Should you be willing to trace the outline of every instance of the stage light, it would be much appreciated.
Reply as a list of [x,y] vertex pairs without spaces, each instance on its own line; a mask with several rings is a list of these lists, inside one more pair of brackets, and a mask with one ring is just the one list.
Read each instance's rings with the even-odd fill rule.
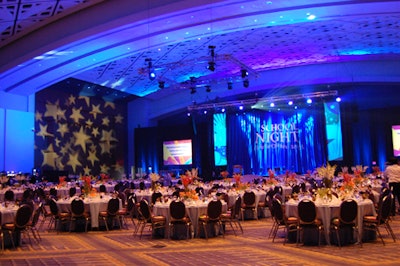
[[153,70],[149,70],[149,79],[153,81],[156,77],[156,75]]
[[208,64],[207,69],[211,71],[215,71],[215,65],[216,65],[214,61],[212,61],[208,62]]
[[307,99],[306,103],[307,101],[307,104],[311,104],[312,103],[312,99],[308,98],[310,99]]
[[151,58],[148,58],[144,60],[148,63],[148,70],[149,78],[152,82],[156,77],[156,75],[153,68],[152,64],[152,60]]
[[245,69],[241,69],[241,77],[244,78],[248,76],[248,71]]
[[288,104],[289,106],[293,105],[293,101],[289,101]]
[[188,112],[187,115],[189,117],[192,115]]
[[206,87],[206,92],[211,92],[211,86],[209,85],[204,86]]
[[337,97],[336,100],[336,102],[341,102],[341,98],[339,97]]
[[228,90],[232,90],[233,88],[233,83],[232,82],[228,82]]
[[222,108],[221,111],[222,112],[224,113],[225,112],[225,108]]
[[163,81],[159,81],[158,84],[158,86],[160,89],[164,89],[165,87],[165,82]]
[[270,103],[270,107],[275,107],[275,105],[272,101],[272,103]]
[[207,110],[203,110],[205,111],[202,113],[207,114]]
[[249,81],[250,80],[247,79],[243,80],[243,86],[246,88],[250,87],[249,86]]

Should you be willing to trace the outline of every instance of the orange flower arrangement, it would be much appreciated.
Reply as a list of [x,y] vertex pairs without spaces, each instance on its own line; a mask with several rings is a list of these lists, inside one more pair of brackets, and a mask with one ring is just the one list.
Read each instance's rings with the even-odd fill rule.
[[266,181],[266,184],[269,185],[274,185],[278,184],[278,182],[275,178],[275,172],[274,174],[273,170],[270,169],[268,170],[269,180]]
[[81,179],[83,183],[83,186],[82,193],[86,195],[90,195],[89,194],[91,191],[92,186],[91,185],[91,180],[92,180],[91,176],[82,176]]
[[182,183],[186,191],[188,191],[188,187],[192,182],[193,181],[191,177],[192,176],[186,175],[188,174],[184,174],[180,176],[181,178]]
[[189,191],[184,191],[179,193],[180,198],[187,199],[197,200],[199,199],[198,195],[195,190],[187,190]]
[[355,184],[353,180],[353,178],[350,174],[346,173],[344,173],[343,176],[344,179],[342,187],[339,189],[342,191],[346,191],[344,190],[350,191],[354,190],[355,186]]
[[237,173],[236,172],[233,176],[236,183],[239,184],[241,183],[241,174]]
[[65,186],[66,186],[66,179],[65,181],[66,177],[67,176],[60,176],[59,179],[59,185],[60,187]]

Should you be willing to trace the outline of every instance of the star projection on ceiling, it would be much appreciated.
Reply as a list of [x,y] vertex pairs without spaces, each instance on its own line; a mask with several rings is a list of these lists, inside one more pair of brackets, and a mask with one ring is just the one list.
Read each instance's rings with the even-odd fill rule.
[[66,84],[57,84],[36,94],[35,127],[36,131],[35,142],[35,167],[39,167],[44,171],[68,171],[69,174],[78,176],[83,175],[98,175],[102,172],[117,177],[124,176],[124,158],[126,143],[126,102],[122,101],[114,102],[94,94],[81,96],[82,90],[78,83],[69,83],[68,89],[59,89]]

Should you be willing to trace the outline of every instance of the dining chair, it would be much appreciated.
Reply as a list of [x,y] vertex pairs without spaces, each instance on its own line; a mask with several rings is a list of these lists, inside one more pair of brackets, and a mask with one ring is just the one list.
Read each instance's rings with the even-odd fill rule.
[[162,195],[162,193],[160,192],[153,192],[151,196],[151,204],[154,205],[157,201],[161,201]]
[[70,188],[69,189],[69,196],[70,198],[74,196],[75,196],[75,195],[77,191],[76,187],[72,187]]
[[[356,220],[358,212],[358,206],[357,202],[353,199],[348,199],[341,202],[339,213],[339,217],[336,217],[331,220],[330,230],[336,234],[337,241],[339,248],[342,244],[342,240],[340,236],[342,229],[350,228],[352,229],[351,236],[353,236],[354,231],[358,237],[355,239],[359,239],[359,232]],[[361,246],[363,241],[360,241]]]
[[28,222],[26,229],[26,230],[30,231],[37,242],[41,241],[41,236],[40,238],[39,230],[37,227],[38,222],[41,215],[43,202],[42,204],[42,201],[38,206],[33,213],[32,219]]
[[258,215],[256,205],[256,196],[254,192],[252,191],[244,191],[241,209],[240,215],[241,214],[242,221],[244,221],[245,212],[248,210],[252,211],[254,219],[258,219]]
[[133,235],[136,236],[140,231],[140,240],[141,238],[144,230],[146,226],[150,227],[152,231],[151,235],[153,237],[156,230],[159,229],[166,229],[167,223],[166,217],[161,215],[153,215],[151,211],[150,206],[146,199],[142,199],[139,206],[138,211],[138,224],[134,231]]
[[[71,215],[69,212],[61,212],[58,207],[56,200],[54,198],[50,198],[48,202],[50,208],[51,214],[52,215],[51,219],[54,223],[55,229],[58,233],[58,228],[64,224],[69,224],[70,219]],[[52,224],[49,224],[49,229],[51,225]]]
[[286,216],[281,202],[279,199],[274,198],[273,200],[272,198],[272,205],[274,221],[274,227],[273,225],[271,236],[272,234],[272,241],[273,243],[275,239],[278,231],[279,231],[279,228],[283,228],[285,233],[285,239],[283,244],[285,244],[288,240],[290,231],[291,232],[295,232],[299,235],[299,219],[296,217],[291,216],[289,217]]
[[221,219],[222,225],[223,223],[224,232],[226,232],[226,224],[229,224],[233,231],[236,237],[236,232],[235,227],[240,230],[243,235],[243,229],[240,222],[240,216],[241,202],[242,200],[240,196],[238,196],[235,201],[235,203],[232,209],[225,213],[222,213],[220,217]]
[[7,190],[4,195],[4,201],[10,201],[8,202],[15,201],[15,194],[13,190]]
[[186,229],[186,239],[190,239],[190,231],[193,230],[191,221],[186,212],[186,207],[184,203],[179,200],[175,200],[170,203],[169,213],[170,211],[169,227],[169,231],[168,235],[169,239],[171,236],[171,232],[173,236],[174,234],[176,225],[184,225]]
[[299,232],[297,235],[297,244],[299,244],[301,238],[302,239],[304,240],[304,231],[305,229],[314,228],[317,230],[318,234],[318,244],[320,247],[322,231],[323,232],[324,231],[324,227],[322,221],[320,221],[322,220],[317,218],[316,206],[315,206],[314,202],[308,199],[303,199],[303,200],[299,202],[298,206]]
[[71,201],[71,207],[70,205],[71,213],[69,228],[70,233],[71,232],[73,223],[75,226],[77,221],[82,220],[85,222],[85,231],[86,233],[88,229],[88,225],[90,221],[90,214],[86,212],[85,211],[84,203],[82,199],[78,198],[76,198]]
[[[13,223],[8,223],[2,224],[1,228],[1,232],[2,234],[7,233],[10,237],[13,248],[15,249],[14,235],[15,233],[19,233],[27,235],[29,240],[30,244],[32,244],[31,242],[30,235],[28,230],[26,230],[28,224],[31,218],[33,211],[31,207],[29,205],[23,204],[18,209],[15,215],[15,218]],[[4,236],[2,239],[2,249],[4,252]]]
[[218,230],[220,230],[215,233],[223,232],[222,233],[224,237],[224,232],[222,226],[221,218],[222,210],[222,202],[219,200],[213,200],[208,203],[207,208],[207,214],[200,215],[199,217],[198,234],[196,235],[200,235],[200,228],[203,228],[206,239],[208,239],[208,237],[207,226],[210,224],[214,224],[218,225]]
[[109,224],[113,227],[115,221],[117,221],[120,229],[121,228],[122,228],[121,220],[118,216],[118,212],[120,208],[120,201],[118,197],[112,197],[108,202],[106,211],[100,211],[99,214],[99,220],[102,220],[104,223],[107,231],[109,231],[108,223]]
[[375,231],[379,236],[384,246],[385,244],[384,240],[378,227],[384,227],[391,236],[394,242],[396,242],[396,237],[390,225],[390,215],[392,210],[393,194],[389,193],[381,199],[379,203],[378,212],[377,216],[372,216],[368,215],[363,217],[363,230],[368,231]]

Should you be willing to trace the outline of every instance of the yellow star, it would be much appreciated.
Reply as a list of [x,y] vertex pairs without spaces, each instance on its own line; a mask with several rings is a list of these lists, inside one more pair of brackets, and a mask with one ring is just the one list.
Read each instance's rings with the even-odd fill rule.
[[79,132],[75,132],[73,133],[75,137],[75,146],[81,146],[83,151],[86,153],[86,143],[90,140],[90,136],[86,134],[83,130],[83,127],[81,127]]
[[86,122],[86,127],[90,127],[88,128],[92,127],[93,123],[89,118]]
[[90,175],[90,169],[87,165],[84,169],[83,167],[84,173],[84,175]]
[[98,118],[97,117],[97,114],[102,114],[102,112],[100,110],[100,104],[98,105],[92,105],[92,111],[88,112],[93,115],[94,119]]
[[73,170],[73,173],[76,173],[76,168],[77,166],[81,166],[81,163],[80,163],[78,158],[79,154],[77,151],[75,154],[69,154],[69,160],[67,164],[71,166]]
[[98,128],[94,127],[92,129],[92,134],[95,138],[96,137],[100,134],[98,130]]
[[55,153],[53,148],[52,144],[50,144],[47,149],[48,150],[43,150],[41,151],[43,155],[43,159],[42,166],[47,165],[55,169],[55,161],[58,157],[57,153]]
[[113,167],[114,167],[115,171],[116,171],[122,174],[123,172],[124,174],[124,169],[123,165],[122,165],[117,162]]
[[111,143],[113,141],[118,141],[118,139],[114,138],[112,135],[114,131],[112,130],[108,131],[104,130],[102,130],[102,136],[100,140],[102,142],[106,142]]
[[68,133],[69,132],[68,125],[66,124],[59,124],[58,127],[57,132],[59,132],[64,139],[64,137],[65,133]]
[[75,104],[76,97],[72,95],[70,95],[68,99],[69,105]]
[[102,143],[99,144],[101,148],[101,154],[110,153],[111,145],[110,143],[106,142]]
[[58,148],[61,142],[61,140],[57,138],[56,137],[55,142],[55,143]]
[[38,121],[42,121],[42,114],[40,112],[36,111],[35,116],[35,120]]
[[62,162],[62,158],[60,157],[55,160],[56,162],[57,169],[62,169],[60,170],[64,169],[65,166],[64,166]]
[[110,119],[109,121],[108,117],[106,117],[102,119],[102,125],[107,126],[109,126]]
[[71,113],[70,118],[72,118],[73,119],[75,123],[79,123],[80,118],[81,119],[85,119],[84,118],[80,113],[80,111],[83,109],[81,108],[78,109],[74,108],[72,110],[72,115]]
[[121,123],[122,125],[122,121],[124,117],[119,114],[115,117],[115,123]]
[[43,125],[43,127],[40,123],[39,125],[40,127],[40,131],[35,135],[40,136],[42,136],[44,140],[46,136],[50,137],[53,137],[54,135],[50,133],[47,132],[47,126],[49,125]]
[[63,109],[58,108],[57,113],[57,120],[63,119],[66,120],[65,114],[66,110],[61,110]]
[[80,96],[77,98],[82,99],[84,99],[88,107],[90,106],[90,97],[86,96]]
[[109,169],[110,168],[106,165],[104,164],[100,166],[101,170],[99,171],[102,173],[108,173]]
[[58,103],[54,104],[48,103],[46,103],[46,112],[44,113],[44,117],[53,117],[54,120],[58,120],[57,119]]
[[106,101],[104,105],[104,109],[105,108],[108,106],[109,106],[113,109],[115,109],[115,103],[114,102]]
[[87,161],[90,161],[92,164],[93,167],[95,165],[93,164],[99,160],[96,155],[96,151],[95,150],[93,151],[89,151],[89,156],[87,157]]

